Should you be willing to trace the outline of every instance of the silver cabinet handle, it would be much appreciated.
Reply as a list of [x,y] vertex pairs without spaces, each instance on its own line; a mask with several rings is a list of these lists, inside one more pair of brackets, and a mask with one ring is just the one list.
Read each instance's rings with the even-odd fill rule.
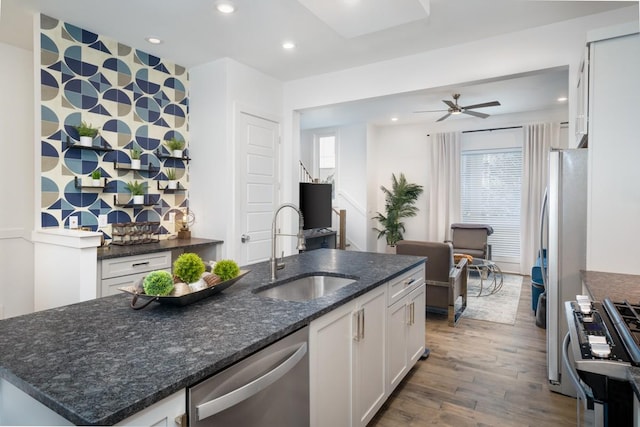
[[295,352],[287,359],[275,368],[256,379],[222,396],[196,406],[196,413],[198,421],[202,420],[216,414],[249,398],[265,389],[288,373],[306,355],[308,346],[306,342],[301,344]]
[[242,234],[241,237],[241,241],[242,243],[246,243],[246,242],[250,241],[250,235]]
[[148,265],[151,263],[148,261],[145,262],[135,263],[132,264],[132,267],[136,267]]
[[411,305],[411,325],[414,325],[415,323],[415,302],[412,302]]
[[361,340],[364,340],[365,338],[365,310],[363,307],[361,310],[362,314],[361,317],[362,321],[361,336]]
[[411,284],[415,282],[416,279],[414,278],[410,278],[412,279],[406,280],[404,282],[404,286],[407,287],[411,285]]

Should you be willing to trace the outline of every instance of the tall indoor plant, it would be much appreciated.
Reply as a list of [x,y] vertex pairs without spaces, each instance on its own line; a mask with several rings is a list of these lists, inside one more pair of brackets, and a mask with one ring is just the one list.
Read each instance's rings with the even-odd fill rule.
[[423,191],[423,186],[408,182],[402,172],[398,178],[392,173],[392,186],[390,190],[383,186],[380,187],[385,196],[385,214],[378,212],[374,219],[380,223],[381,228],[374,228],[378,233],[378,238],[385,236],[388,247],[394,247],[398,241],[403,239],[403,232],[405,232],[404,222],[400,221],[404,218],[416,216],[418,209],[415,205],[416,200]]

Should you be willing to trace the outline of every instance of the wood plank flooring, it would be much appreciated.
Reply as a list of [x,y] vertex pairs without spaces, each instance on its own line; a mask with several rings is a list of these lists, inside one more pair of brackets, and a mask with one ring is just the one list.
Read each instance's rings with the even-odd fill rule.
[[449,327],[444,316],[428,314],[426,325],[426,342],[431,351],[429,358],[416,364],[369,424],[370,427],[383,427],[440,425],[460,427],[467,426],[539,426],[576,426],[576,400],[550,391],[547,385],[545,330],[535,326],[535,317],[531,307],[531,292],[530,277],[524,277],[516,321],[514,325],[508,325],[463,318],[455,328]]

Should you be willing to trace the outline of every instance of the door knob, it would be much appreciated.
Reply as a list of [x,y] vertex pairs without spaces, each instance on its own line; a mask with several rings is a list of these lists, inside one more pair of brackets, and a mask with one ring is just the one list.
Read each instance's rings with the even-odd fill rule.
[[242,234],[241,237],[241,242],[244,243],[248,242],[250,240],[250,236],[245,234]]

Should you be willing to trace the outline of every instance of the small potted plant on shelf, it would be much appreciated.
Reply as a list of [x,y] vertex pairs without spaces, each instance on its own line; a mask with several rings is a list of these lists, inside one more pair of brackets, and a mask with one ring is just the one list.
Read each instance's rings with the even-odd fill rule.
[[166,170],[166,174],[168,181],[167,189],[173,189],[173,190],[177,189],[178,182],[177,179],[176,169],[174,168],[169,168]]
[[140,169],[141,167],[141,162],[140,158],[142,153],[142,150],[136,146],[130,149],[131,164],[131,168],[134,169]]
[[133,182],[129,181],[126,185],[127,190],[131,193],[132,197],[132,203],[135,205],[140,205],[144,204],[144,198],[146,182],[141,182],[140,184],[137,180]]
[[173,157],[182,158],[183,152],[185,145],[185,141],[177,139],[176,137],[173,137],[169,140],[165,141],[165,145],[168,149]]
[[101,172],[98,168],[91,173],[92,183],[92,185],[97,187],[101,185]]
[[93,140],[98,134],[98,128],[93,128],[91,124],[88,124],[83,120],[80,125],[74,127],[78,132],[80,139],[80,145],[89,147],[92,146]]

